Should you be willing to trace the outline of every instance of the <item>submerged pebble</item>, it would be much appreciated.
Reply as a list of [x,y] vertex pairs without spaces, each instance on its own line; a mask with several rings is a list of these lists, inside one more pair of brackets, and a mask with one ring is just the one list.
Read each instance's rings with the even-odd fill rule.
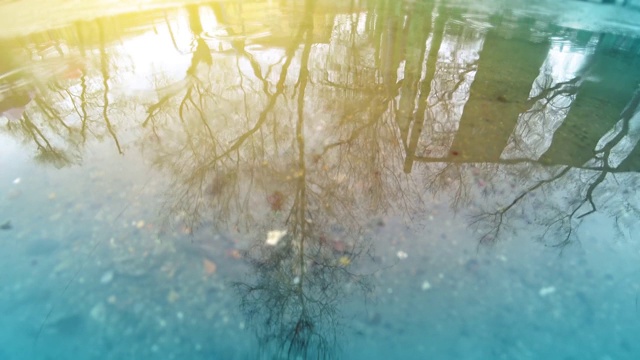
[[0,225],[0,230],[8,230],[12,229],[12,225],[10,220],[8,220]]
[[90,315],[92,319],[100,323],[101,323],[105,322],[106,318],[106,314],[107,310],[105,304],[102,302],[100,302],[95,305],[94,305],[90,311]]
[[114,275],[114,272],[112,271],[108,271],[104,273],[101,278],[100,281],[102,284],[106,284],[110,283],[113,279]]
[[555,292],[556,290],[556,288],[552,286],[548,286],[550,287],[544,287],[539,290],[539,295],[542,297],[544,297]]
[[427,281],[426,280],[422,283],[421,288],[424,292],[425,291],[430,289],[431,288],[431,284]]

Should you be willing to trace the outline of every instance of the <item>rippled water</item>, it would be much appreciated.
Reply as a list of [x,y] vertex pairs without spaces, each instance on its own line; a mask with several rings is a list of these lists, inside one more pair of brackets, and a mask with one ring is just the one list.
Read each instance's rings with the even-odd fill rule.
[[0,359],[638,359],[640,324],[640,174],[640,2],[609,4],[575,1],[365,1],[121,2],[103,1],[40,4],[27,1],[0,2],[0,337]]

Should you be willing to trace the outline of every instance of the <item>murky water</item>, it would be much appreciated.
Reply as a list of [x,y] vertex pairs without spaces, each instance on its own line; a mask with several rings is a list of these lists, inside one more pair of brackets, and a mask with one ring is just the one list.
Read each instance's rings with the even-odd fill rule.
[[602,4],[596,2],[426,1],[308,1],[196,2],[155,1],[123,6],[111,1],[65,2],[47,6],[19,0],[0,5],[0,359],[636,359],[640,358],[640,196],[640,3]]

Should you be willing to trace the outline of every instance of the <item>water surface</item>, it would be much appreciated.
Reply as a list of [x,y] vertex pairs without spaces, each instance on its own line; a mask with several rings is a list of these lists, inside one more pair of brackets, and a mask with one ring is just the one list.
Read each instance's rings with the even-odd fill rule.
[[590,2],[424,1],[335,1],[235,2],[156,2],[123,6],[100,0],[83,5],[64,1],[50,8],[19,1],[0,4],[0,79],[0,359],[639,359],[640,235],[640,142],[640,5],[630,0],[626,6]]

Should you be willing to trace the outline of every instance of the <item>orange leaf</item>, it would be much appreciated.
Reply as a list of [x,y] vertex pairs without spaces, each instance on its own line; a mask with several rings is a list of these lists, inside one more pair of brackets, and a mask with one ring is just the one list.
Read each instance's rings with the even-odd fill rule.
[[217,266],[214,262],[210,260],[205,258],[204,260],[203,258],[203,270],[204,268],[205,275],[209,276],[213,274],[217,271]]

